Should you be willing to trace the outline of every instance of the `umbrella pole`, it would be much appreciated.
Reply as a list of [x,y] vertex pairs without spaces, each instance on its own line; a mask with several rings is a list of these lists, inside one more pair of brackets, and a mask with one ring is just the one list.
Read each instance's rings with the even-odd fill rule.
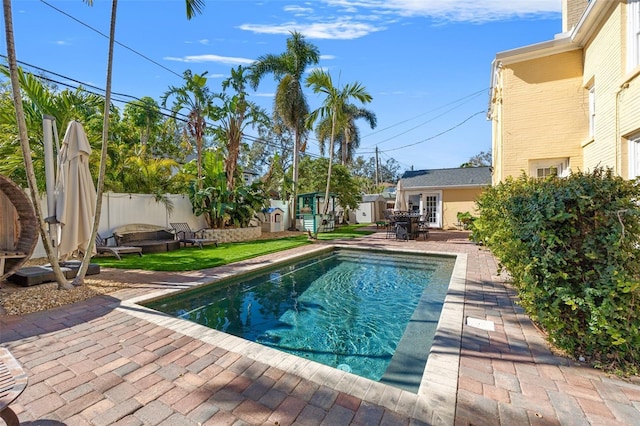
[[[48,226],[49,234],[56,259],[58,259],[59,225],[56,216],[56,199],[55,188],[56,182],[55,175],[56,161],[54,160],[53,145],[53,134],[56,127],[55,118],[49,115],[43,115],[43,125],[45,168],[47,203],[47,211],[48,217],[44,219]],[[57,131],[55,133],[57,140]]]

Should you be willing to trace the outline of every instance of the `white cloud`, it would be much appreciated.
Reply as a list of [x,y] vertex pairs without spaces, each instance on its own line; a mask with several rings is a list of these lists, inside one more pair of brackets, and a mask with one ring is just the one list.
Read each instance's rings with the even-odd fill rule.
[[207,45],[209,44],[209,40],[207,39],[202,39],[198,41],[200,44]]
[[330,6],[339,7],[349,12],[360,11],[364,9],[380,13],[391,13],[405,17],[428,17],[440,20],[463,22],[472,22],[479,23],[528,16],[557,14],[561,12],[561,0],[519,0],[515,1],[503,0],[321,0]]
[[57,45],[63,46],[65,45],[69,45],[69,43],[63,40],[59,40],[52,42]]
[[283,8],[284,11],[287,12],[294,14],[296,16],[303,16],[308,15],[313,13],[315,11],[311,8],[304,7],[297,5],[288,5]]
[[334,55],[320,55],[320,60],[331,60],[336,59],[336,56]]
[[365,23],[361,23],[342,20],[343,21],[324,23],[311,23],[305,24],[289,23],[277,25],[244,24],[239,27],[240,29],[262,34],[282,34],[287,35],[294,31],[299,32],[309,39],[354,39],[362,37],[373,32],[380,31],[384,29],[383,27],[378,27]]
[[214,62],[219,63],[225,64],[240,65],[250,65],[255,61],[252,59],[233,57],[228,57],[210,54],[206,54],[204,55],[196,55],[180,57],[164,57],[163,59],[171,61],[190,63]]
[[[276,34],[287,35],[296,30],[309,39],[356,39],[378,31],[382,31],[402,18],[430,18],[437,22],[463,22],[480,23],[526,17],[534,18],[555,15],[561,12],[561,0],[380,0],[321,0],[321,7],[317,10],[297,5],[284,6],[282,10],[296,16],[297,20],[283,23],[265,24],[242,24],[240,29],[260,34]],[[307,21],[297,21],[304,18]],[[334,12],[337,17],[331,16]]]

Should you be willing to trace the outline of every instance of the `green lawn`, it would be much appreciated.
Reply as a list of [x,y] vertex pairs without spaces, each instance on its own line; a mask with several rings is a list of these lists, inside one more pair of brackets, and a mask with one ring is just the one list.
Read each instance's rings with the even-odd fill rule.
[[[218,248],[211,244],[201,249],[197,247],[189,247],[164,253],[146,254],[141,257],[135,254],[122,255],[122,260],[118,260],[114,257],[93,257],[92,262],[107,267],[125,269],[138,269],[158,271],[188,271],[209,268],[228,264],[275,252],[281,251],[309,244],[306,233],[299,236],[277,239],[252,241],[220,244]],[[344,225],[331,232],[318,234],[318,239],[323,241],[336,239],[355,238],[373,233],[359,229],[365,225]]]

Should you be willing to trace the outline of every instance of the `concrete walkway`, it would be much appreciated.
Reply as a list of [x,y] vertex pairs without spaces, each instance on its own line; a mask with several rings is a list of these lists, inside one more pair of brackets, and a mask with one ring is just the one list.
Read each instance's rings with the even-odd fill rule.
[[[440,424],[477,425],[640,425],[640,384],[612,377],[551,354],[544,338],[517,306],[515,293],[496,272],[496,261],[487,250],[467,242],[462,234],[433,232],[427,241],[397,241],[385,239],[384,231],[365,238],[343,244],[374,248],[395,247],[416,251],[466,254],[464,291],[457,291],[461,336],[444,336],[446,350],[431,356],[438,360],[454,360],[440,369],[440,375],[428,379],[434,389],[418,396],[322,366],[280,360],[236,340],[204,331],[198,326],[179,328],[172,319],[140,310],[132,301],[190,286],[261,266],[295,253],[318,249],[320,243],[224,267],[187,273],[164,273],[104,270],[100,278],[129,282],[128,289],[59,309],[19,317],[0,315],[0,345],[9,348],[28,373],[29,383],[23,394],[11,405],[22,423],[26,425],[333,425],[399,425]],[[437,395],[448,375],[453,375],[454,399],[440,399]],[[467,317],[483,320],[478,327],[461,322]]]

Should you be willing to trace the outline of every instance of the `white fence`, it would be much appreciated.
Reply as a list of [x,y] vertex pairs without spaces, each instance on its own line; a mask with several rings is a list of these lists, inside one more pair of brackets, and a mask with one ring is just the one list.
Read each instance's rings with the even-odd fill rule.
[[[164,203],[156,201],[154,195],[144,194],[134,194],[112,193],[103,193],[101,217],[98,232],[105,237],[110,236],[115,228],[123,225],[140,223],[157,225],[170,228],[170,222],[186,222],[194,229],[206,228],[206,222],[203,216],[195,216],[192,212],[192,205],[187,195],[169,194],[165,197],[172,202],[173,208],[169,209]],[[40,239],[31,257],[36,258],[47,257]],[[289,217],[287,204],[280,201],[271,201],[271,206],[283,208],[285,215],[285,223],[288,224]],[[48,217],[46,196],[42,196],[41,203],[43,214]]]

